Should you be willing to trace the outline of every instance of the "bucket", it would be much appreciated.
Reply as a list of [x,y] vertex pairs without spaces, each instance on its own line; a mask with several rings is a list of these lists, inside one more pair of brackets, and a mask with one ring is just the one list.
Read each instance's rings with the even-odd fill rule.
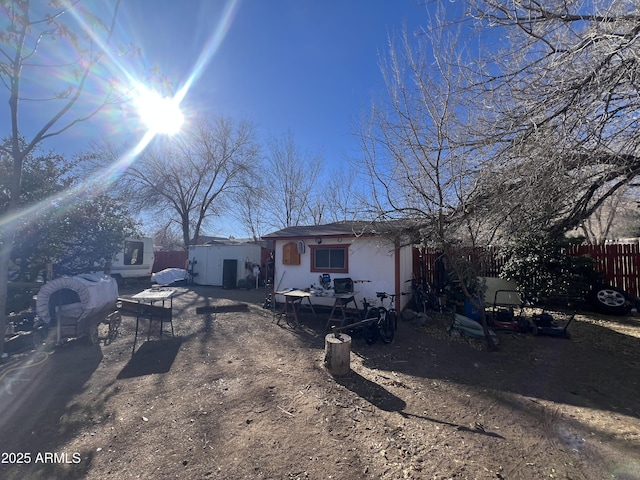
[[[482,321],[481,320],[480,311],[476,308],[473,305],[469,299],[466,299],[464,303],[464,315],[469,318],[478,322]],[[474,299],[479,303],[480,301],[477,297]]]

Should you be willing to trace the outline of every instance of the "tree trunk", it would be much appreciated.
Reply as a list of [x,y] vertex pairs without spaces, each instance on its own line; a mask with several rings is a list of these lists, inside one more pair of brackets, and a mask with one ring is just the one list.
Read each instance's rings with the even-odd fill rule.
[[327,369],[332,375],[336,376],[347,375],[350,371],[350,360],[351,338],[349,335],[341,334],[337,337],[334,333],[326,334],[325,341],[325,351],[324,364]]
[[470,292],[466,285],[464,276],[456,264],[449,249],[445,245],[444,253],[460,285],[465,297],[475,309],[477,309],[480,315],[481,323],[488,350],[493,351],[497,349],[497,345],[494,344],[493,339],[490,334],[486,316],[484,301]]

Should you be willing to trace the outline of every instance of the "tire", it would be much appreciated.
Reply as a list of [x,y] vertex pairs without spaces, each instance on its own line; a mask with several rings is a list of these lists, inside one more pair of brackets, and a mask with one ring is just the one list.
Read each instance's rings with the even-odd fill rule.
[[626,315],[631,309],[633,305],[628,296],[623,290],[607,285],[597,285],[592,288],[588,295],[588,300],[595,310],[601,313],[613,315]]
[[538,327],[534,324],[533,323],[530,327],[531,334],[535,336],[537,336],[539,333]]
[[398,327],[398,316],[396,310],[392,310],[388,312],[388,317],[389,317],[394,330],[395,331],[397,331]]
[[395,334],[395,329],[394,320],[391,313],[387,313],[378,323],[379,335],[383,343],[388,344],[392,342],[394,338]]

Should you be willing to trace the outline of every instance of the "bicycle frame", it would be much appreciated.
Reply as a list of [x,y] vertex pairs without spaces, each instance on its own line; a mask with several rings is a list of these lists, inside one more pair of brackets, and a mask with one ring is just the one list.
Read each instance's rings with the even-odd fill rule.
[[[332,327],[332,331],[336,337],[339,337],[339,333],[345,331],[351,331],[364,334],[365,340],[368,344],[374,344],[379,336],[384,343],[390,343],[393,339],[397,325],[397,316],[393,307],[393,300],[396,295],[387,294],[383,292],[377,292],[377,296],[381,299],[381,307],[372,307],[365,298],[363,301],[363,310],[358,310],[360,321],[343,325],[339,327]],[[390,298],[390,307],[388,310],[384,305],[384,298]],[[390,323],[395,316],[395,322],[391,326]]]
[[[391,343],[395,335],[395,330],[397,330],[397,314],[394,305],[396,294],[388,294],[385,292],[376,292],[376,296],[380,299],[381,305],[379,309],[378,321],[377,324],[381,339],[385,343]],[[389,298],[389,308],[384,307],[384,300]]]

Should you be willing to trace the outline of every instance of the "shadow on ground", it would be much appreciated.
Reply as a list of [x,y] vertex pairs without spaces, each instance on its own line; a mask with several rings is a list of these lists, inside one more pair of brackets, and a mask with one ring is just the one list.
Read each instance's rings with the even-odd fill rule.
[[402,412],[406,407],[406,402],[390,392],[382,386],[377,383],[367,379],[355,371],[351,371],[349,374],[335,378],[337,382],[358,395],[363,399],[380,409],[391,412]]
[[[14,369],[3,370],[0,395],[0,452],[30,452],[33,463],[37,453],[58,451],[57,445],[62,445],[70,439],[76,437],[85,426],[86,416],[99,415],[103,408],[102,402],[97,402],[91,407],[91,411],[75,412],[70,401],[83,390],[103,358],[100,347],[87,345],[86,339],[78,339],[54,348],[48,346],[47,350],[34,354],[32,358],[33,362],[24,362]],[[13,476],[10,472],[15,465],[0,465],[0,478],[30,478],[24,470],[20,470],[19,476]],[[49,444],[38,452],[32,452],[32,438],[34,437],[49,439]],[[89,466],[90,462],[85,461],[81,468],[74,469],[75,474]],[[33,478],[39,477],[34,473]]]
[[182,343],[182,339],[177,337],[165,340],[160,340],[146,341],[136,350],[131,359],[117,376],[117,379],[122,379],[169,372]]

